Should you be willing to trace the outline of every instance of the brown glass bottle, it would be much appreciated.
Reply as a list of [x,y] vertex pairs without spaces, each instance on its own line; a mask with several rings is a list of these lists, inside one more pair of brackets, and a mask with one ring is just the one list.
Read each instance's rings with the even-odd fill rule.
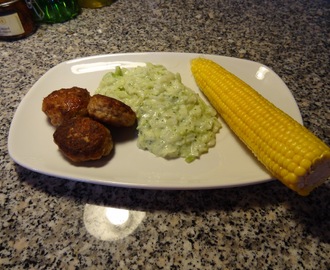
[[80,7],[85,8],[100,8],[105,6],[109,6],[115,1],[111,0],[78,0]]
[[27,6],[24,0],[0,0],[0,40],[12,41],[27,37],[35,32],[38,27],[33,19],[33,14],[31,10]]

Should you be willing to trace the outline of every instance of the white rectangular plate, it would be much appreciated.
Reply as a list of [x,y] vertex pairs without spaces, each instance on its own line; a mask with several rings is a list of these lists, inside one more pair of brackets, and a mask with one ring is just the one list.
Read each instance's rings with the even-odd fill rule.
[[190,60],[196,57],[203,57],[211,59],[220,64],[248,83],[264,96],[299,122],[303,122],[296,103],[291,93],[282,80],[271,70],[262,64],[250,61],[222,56],[185,53],[164,53],[139,53],[103,55],[77,59],[61,63],[50,70],[41,77],[29,91],[20,104],[14,116],[9,132],[8,147],[10,155],[15,162],[31,170],[44,174],[62,178],[97,184],[127,187],[153,189],[193,189],[230,187],[260,183],[271,179],[270,175],[222,121],[223,127],[217,137],[217,144],[198,160],[188,164],[183,159],[167,160],[156,157],[149,152],[138,149],[135,139],[116,143],[114,153],[111,158],[75,165],[63,158],[53,140],[54,128],[48,123],[46,115],[41,110],[43,98],[54,90],[76,86],[86,88],[93,94],[104,74],[115,69],[117,65],[129,68],[149,62],[163,65],[170,71],[180,73],[184,84],[200,94],[204,98],[197,87],[190,70]]

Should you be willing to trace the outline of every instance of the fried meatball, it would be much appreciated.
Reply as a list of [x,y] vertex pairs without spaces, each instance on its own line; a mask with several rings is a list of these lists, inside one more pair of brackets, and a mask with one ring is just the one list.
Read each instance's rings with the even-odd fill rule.
[[73,87],[71,88],[64,88],[54,91],[43,99],[42,107],[42,111],[49,117],[50,121],[53,126],[57,127],[62,124],[64,120],[77,116],[88,116],[87,106],[89,102],[90,98],[90,93],[85,89],[77,87]]
[[55,142],[61,151],[66,157],[74,162],[81,162],[91,160],[96,160],[109,154],[113,147],[113,140],[110,131],[102,124],[88,117],[76,117],[65,121],[64,123],[57,128],[53,136]]
[[106,124],[118,127],[126,127],[133,126],[136,121],[136,114],[129,106],[118,100],[104,95],[97,94],[91,97],[87,108],[88,110],[89,116],[96,120]]

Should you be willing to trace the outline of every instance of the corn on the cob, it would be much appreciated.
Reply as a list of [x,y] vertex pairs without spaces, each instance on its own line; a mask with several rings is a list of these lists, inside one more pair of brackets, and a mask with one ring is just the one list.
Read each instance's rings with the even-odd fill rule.
[[301,195],[307,195],[316,187],[323,183],[330,175],[330,148],[312,133],[262,96],[254,89],[237,77],[216,63],[210,60],[202,58],[197,58],[192,60],[191,65],[192,72],[198,86],[235,134],[240,138],[259,160],[270,172],[276,178],[284,184]]

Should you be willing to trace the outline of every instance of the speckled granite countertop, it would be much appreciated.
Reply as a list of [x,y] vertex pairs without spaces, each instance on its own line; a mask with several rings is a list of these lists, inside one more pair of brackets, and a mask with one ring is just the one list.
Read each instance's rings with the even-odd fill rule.
[[[304,124],[330,145],[330,124],[329,32],[330,4],[328,0],[303,1],[263,0],[172,1],[148,0],[126,1],[120,0],[111,6],[96,10],[84,9],[79,17],[66,23],[53,25],[42,25],[35,34],[26,39],[9,43],[0,41],[1,77],[1,99],[0,212],[0,269],[314,269],[323,270],[330,269],[330,180],[306,198],[298,196],[276,181],[253,186],[218,190],[188,191],[165,191],[116,188],[70,181],[38,174],[15,164],[8,155],[7,144],[8,130],[16,108],[24,96],[32,86],[47,70],[66,60],[87,56],[112,53],[164,51],[208,53],[248,59],[262,63],[272,68],[285,82],[294,95],[303,116]],[[123,225],[111,225],[104,215],[112,209],[128,210],[129,220]]]

